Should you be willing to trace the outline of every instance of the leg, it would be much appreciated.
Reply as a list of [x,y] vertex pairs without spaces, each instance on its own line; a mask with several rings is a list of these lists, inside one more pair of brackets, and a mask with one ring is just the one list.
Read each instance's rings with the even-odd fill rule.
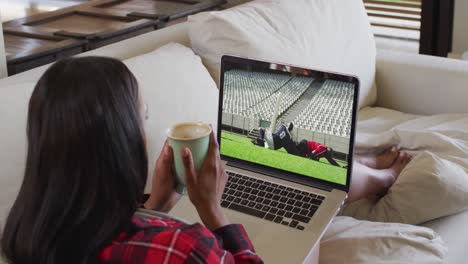
[[265,129],[263,128],[259,128],[259,133],[258,137],[260,140],[264,140],[265,133]]
[[288,131],[291,132],[293,130],[294,126],[295,125],[291,122],[288,127]]
[[326,158],[325,154],[327,153],[327,149],[326,147],[322,145],[321,147],[316,149],[317,150],[312,151],[311,155],[311,159],[318,161],[322,158]]
[[320,160],[320,156],[316,155],[313,151],[310,155],[310,159],[314,160],[315,161],[319,161]]
[[264,140],[262,140],[258,138],[254,139],[252,139],[251,142],[255,145],[262,147],[264,147],[265,143]]
[[293,139],[287,138],[289,139],[284,142],[283,141],[283,146],[288,153],[293,155],[300,156],[299,152],[296,147],[296,144],[291,140]]
[[341,167],[333,158],[331,154],[333,152],[327,151],[324,153],[324,157],[328,160],[328,162],[334,166]]
[[386,193],[403,169],[409,162],[411,158],[407,153],[401,153],[390,168],[382,170],[373,169],[357,162],[353,164],[353,175],[350,190],[348,194],[348,198],[347,203],[349,203],[374,195],[380,196]]
[[368,167],[376,169],[386,169],[392,166],[392,165],[398,157],[399,153],[398,149],[394,146],[389,149],[388,149],[377,155],[371,156],[357,156],[355,157],[355,161],[367,166]]
[[264,145],[264,140],[265,130],[263,128],[259,128],[259,133],[257,137],[258,138],[253,139],[251,142],[255,145],[263,147]]

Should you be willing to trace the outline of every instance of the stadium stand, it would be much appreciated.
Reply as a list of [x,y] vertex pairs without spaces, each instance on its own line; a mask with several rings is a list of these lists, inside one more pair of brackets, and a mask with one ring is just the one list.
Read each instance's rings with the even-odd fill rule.
[[307,89],[310,85],[314,79],[303,77],[293,77],[281,88],[275,93],[271,95],[264,100],[248,109],[246,112],[246,116],[254,116],[257,118],[264,120],[271,120],[272,116],[274,112],[278,96],[282,97],[281,98],[278,114],[280,116],[290,107],[294,104],[297,100]]
[[312,99],[308,106],[303,110],[301,114],[297,116],[293,122],[299,127],[305,129],[338,136],[346,137],[350,136],[352,102],[353,94],[353,89],[352,84],[331,80],[327,80],[319,91]]
[[[252,118],[260,120],[270,121],[274,112],[278,96],[281,97],[278,114],[279,118],[289,109],[309,90],[314,79],[300,76],[292,76],[263,72],[253,72],[241,70],[231,70],[225,72],[224,107],[223,112],[246,118]],[[350,137],[351,115],[353,92],[352,84],[327,79],[313,96],[308,104],[302,111],[298,111],[298,115],[291,118],[296,127],[308,130],[341,137]]]
[[223,111],[229,113],[248,117],[246,114],[247,110],[259,103],[263,101],[274,93],[290,80],[290,77],[286,75],[281,75],[269,73],[251,72],[239,70],[231,70],[225,73],[225,81]]
[[223,111],[229,113],[247,117],[253,117],[264,120],[270,120],[275,108],[277,99],[279,94],[281,95],[281,101],[279,115],[283,113],[304,93],[313,81],[311,78],[299,77],[291,77],[287,75],[281,75],[269,73],[251,72],[239,70],[232,70],[225,73],[224,107]]

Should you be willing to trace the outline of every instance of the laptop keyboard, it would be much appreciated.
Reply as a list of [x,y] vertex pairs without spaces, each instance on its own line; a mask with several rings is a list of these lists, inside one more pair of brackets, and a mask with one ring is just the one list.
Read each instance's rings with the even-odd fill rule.
[[229,176],[224,192],[222,196],[221,207],[228,208],[243,213],[247,214],[293,228],[300,230],[305,230],[305,224],[309,223],[312,217],[322,203],[325,197],[319,195],[261,180],[231,172],[226,172]]

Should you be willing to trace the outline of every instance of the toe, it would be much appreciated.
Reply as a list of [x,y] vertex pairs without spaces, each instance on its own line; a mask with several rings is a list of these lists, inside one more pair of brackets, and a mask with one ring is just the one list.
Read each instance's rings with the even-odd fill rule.
[[396,147],[398,146],[393,146],[390,151],[391,155],[396,158],[399,154],[400,153],[398,148]]
[[403,164],[406,162],[407,158],[407,154],[404,152],[400,152],[398,157],[398,161]]
[[409,155],[407,152],[404,152],[402,153],[405,160],[408,160],[410,156]]

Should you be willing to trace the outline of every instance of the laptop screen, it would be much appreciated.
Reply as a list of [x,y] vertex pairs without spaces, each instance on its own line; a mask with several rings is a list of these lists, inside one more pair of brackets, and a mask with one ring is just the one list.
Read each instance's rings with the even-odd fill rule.
[[222,155],[275,169],[340,185],[347,186],[349,164],[352,147],[353,108],[355,105],[357,78],[278,64],[231,57],[224,56],[223,61],[220,150]]

